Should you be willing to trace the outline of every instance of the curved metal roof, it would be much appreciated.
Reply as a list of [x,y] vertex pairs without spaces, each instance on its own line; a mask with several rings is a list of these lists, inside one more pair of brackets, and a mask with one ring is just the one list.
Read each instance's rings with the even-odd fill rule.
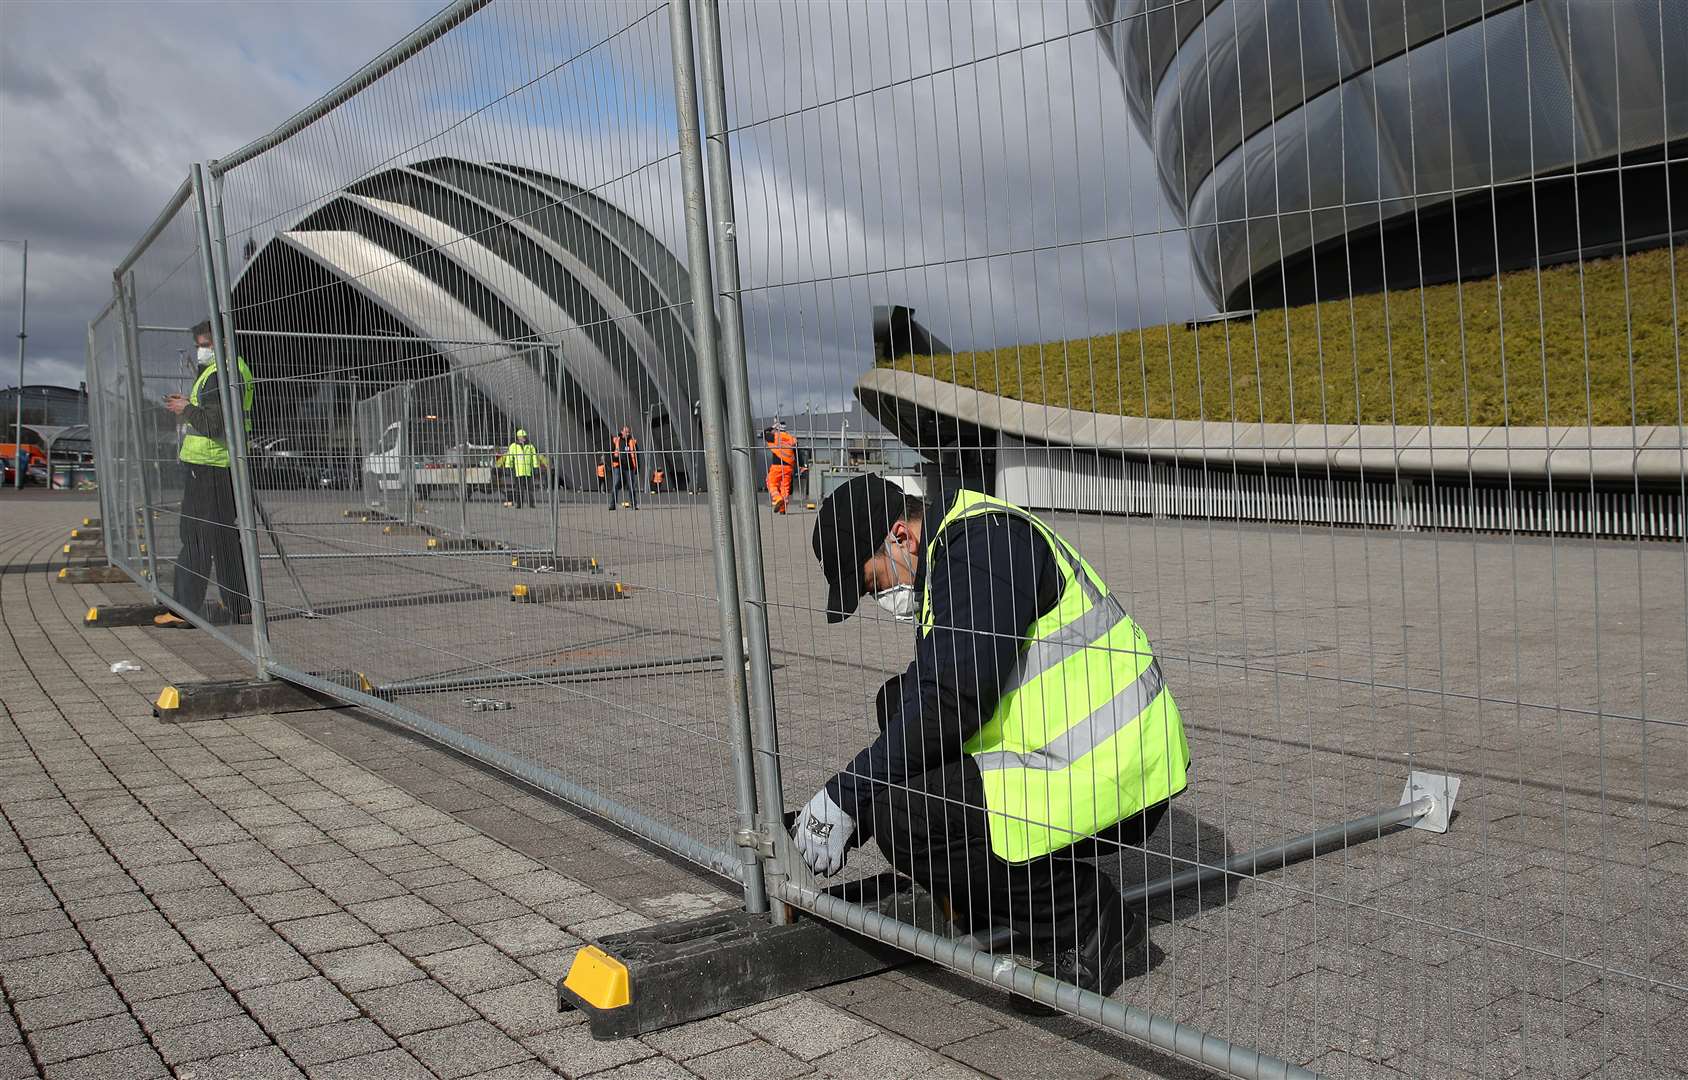
[[[695,345],[688,316],[689,284],[684,265],[652,232],[598,194],[533,169],[440,157],[391,168],[360,180],[280,234],[242,270],[236,307],[267,308],[267,322],[283,319],[303,328],[357,334],[359,325],[305,326],[336,307],[301,295],[297,266],[302,258],[347,300],[340,306],[398,327],[399,338],[444,357],[468,377],[515,425],[540,429],[545,412],[562,417],[563,450],[596,448],[610,432],[660,409],[672,417],[689,415],[696,396]],[[491,357],[517,361],[477,373]],[[463,349],[464,342],[486,342],[486,348]]]

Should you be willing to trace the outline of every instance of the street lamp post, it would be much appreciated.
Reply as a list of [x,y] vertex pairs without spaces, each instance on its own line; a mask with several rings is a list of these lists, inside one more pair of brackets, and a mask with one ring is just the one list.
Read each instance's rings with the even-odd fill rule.
[[15,489],[21,490],[27,459],[23,454],[22,429],[26,330],[27,286],[27,258],[28,240],[7,240],[0,242],[21,244],[22,252],[19,323],[17,335],[18,375],[15,426],[14,455],[20,458],[15,476]]

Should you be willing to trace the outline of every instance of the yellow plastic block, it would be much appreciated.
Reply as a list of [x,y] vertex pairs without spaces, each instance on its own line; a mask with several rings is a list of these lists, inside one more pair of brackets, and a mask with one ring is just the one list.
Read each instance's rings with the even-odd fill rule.
[[91,606],[87,611],[85,618],[85,624],[92,624],[98,622],[98,612],[99,610],[97,606]]
[[577,952],[564,985],[575,994],[598,1009],[610,1009],[627,1005],[631,1001],[628,973],[624,965],[595,946],[587,945]]
[[80,530],[73,528],[70,532],[70,536],[72,540],[80,539]]
[[62,568],[58,573],[58,578],[62,580],[68,578],[68,568]]
[[596,558],[592,558],[590,562],[591,568],[595,571],[599,568],[599,564]]
[[614,593],[619,596],[625,593],[625,588],[623,584],[617,581],[614,585]]
[[71,545],[67,543],[63,546],[62,551],[63,554],[68,555],[71,553]]
[[154,707],[159,710],[173,710],[180,707],[180,694],[176,687],[167,685],[161,691]]
[[427,540],[426,547],[430,549],[437,548],[439,545],[438,538],[431,537]]
[[512,591],[512,599],[516,599],[525,598],[529,592],[529,587],[525,584],[518,584],[513,586]]
[[90,517],[84,517],[82,520],[82,526],[92,526],[94,520]]

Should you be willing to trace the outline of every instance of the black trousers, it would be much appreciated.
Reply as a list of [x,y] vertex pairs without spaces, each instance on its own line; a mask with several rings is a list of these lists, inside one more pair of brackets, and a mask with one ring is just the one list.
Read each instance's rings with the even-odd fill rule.
[[206,616],[205,596],[213,574],[220,590],[223,606],[234,618],[244,617],[250,609],[237,525],[232,483],[228,469],[212,466],[184,464],[184,481],[180,525],[180,545],[173,581],[173,598],[186,609]]
[[512,501],[514,506],[520,509],[523,505],[525,496],[526,505],[531,508],[536,506],[534,476],[513,476]]
[[609,504],[611,508],[615,507],[618,493],[625,489],[633,509],[638,507],[638,480],[637,471],[626,467],[610,469],[610,481]]
[[1158,804],[1085,840],[1025,863],[1011,864],[995,856],[990,849],[983,783],[971,756],[913,778],[905,791],[880,787],[871,804],[871,836],[890,863],[950,906],[958,927],[972,933],[1006,925],[1016,932],[1016,947],[1042,960],[1089,938],[1102,918],[1118,918],[1119,893],[1111,881],[1086,859],[1113,854],[1115,843],[1141,846],[1163,819],[1168,803]]

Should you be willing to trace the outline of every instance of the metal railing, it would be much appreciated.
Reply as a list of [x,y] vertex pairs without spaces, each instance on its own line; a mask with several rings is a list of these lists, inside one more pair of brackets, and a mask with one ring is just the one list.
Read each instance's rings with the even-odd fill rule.
[[[827,920],[1227,1075],[1666,1075],[1688,991],[1681,960],[1688,650],[1687,478],[1658,455],[1683,445],[1677,243],[1668,200],[1682,168],[1681,3],[1622,5],[1489,4],[1431,18],[1414,7],[1278,3],[875,6],[670,0],[562,5],[457,2],[278,129],[219,161],[199,162],[114,273],[112,301],[89,325],[88,382],[108,559],[255,670],[338,696],[549,791],[741,886],[747,910]],[[822,518],[803,504],[854,475],[786,476],[760,420],[801,399],[840,409],[853,393],[925,464],[903,512],[846,571],[893,604],[896,583],[914,584],[919,630],[865,600],[841,626],[830,619]],[[1315,461],[1263,448],[1309,425],[1362,433],[1463,432],[1467,458],[1425,481],[1402,452]],[[1123,699],[1145,672],[1176,699],[1192,771],[1172,779],[1173,752],[1103,737],[1147,729],[1151,711],[1075,704]],[[1538,485],[1487,452],[1523,423],[1600,464]],[[914,307],[963,352],[874,359],[874,310]],[[791,805],[854,840],[834,881],[814,876],[816,840]],[[1517,125],[1573,159],[1537,169],[1515,159]],[[1084,827],[1012,786],[1109,808]],[[960,490],[1014,503],[944,529]],[[1304,74],[1307,95],[1197,92]],[[1015,829],[1063,836],[1047,854],[1011,851]],[[1100,976],[1060,954],[1082,947],[1123,962]],[[1480,109],[1491,67],[1523,89]],[[1649,429],[1645,462],[1608,436]],[[1136,798],[1156,777],[1160,760],[1176,798]],[[798,495],[778,514],[763,500],[787,481]]]

